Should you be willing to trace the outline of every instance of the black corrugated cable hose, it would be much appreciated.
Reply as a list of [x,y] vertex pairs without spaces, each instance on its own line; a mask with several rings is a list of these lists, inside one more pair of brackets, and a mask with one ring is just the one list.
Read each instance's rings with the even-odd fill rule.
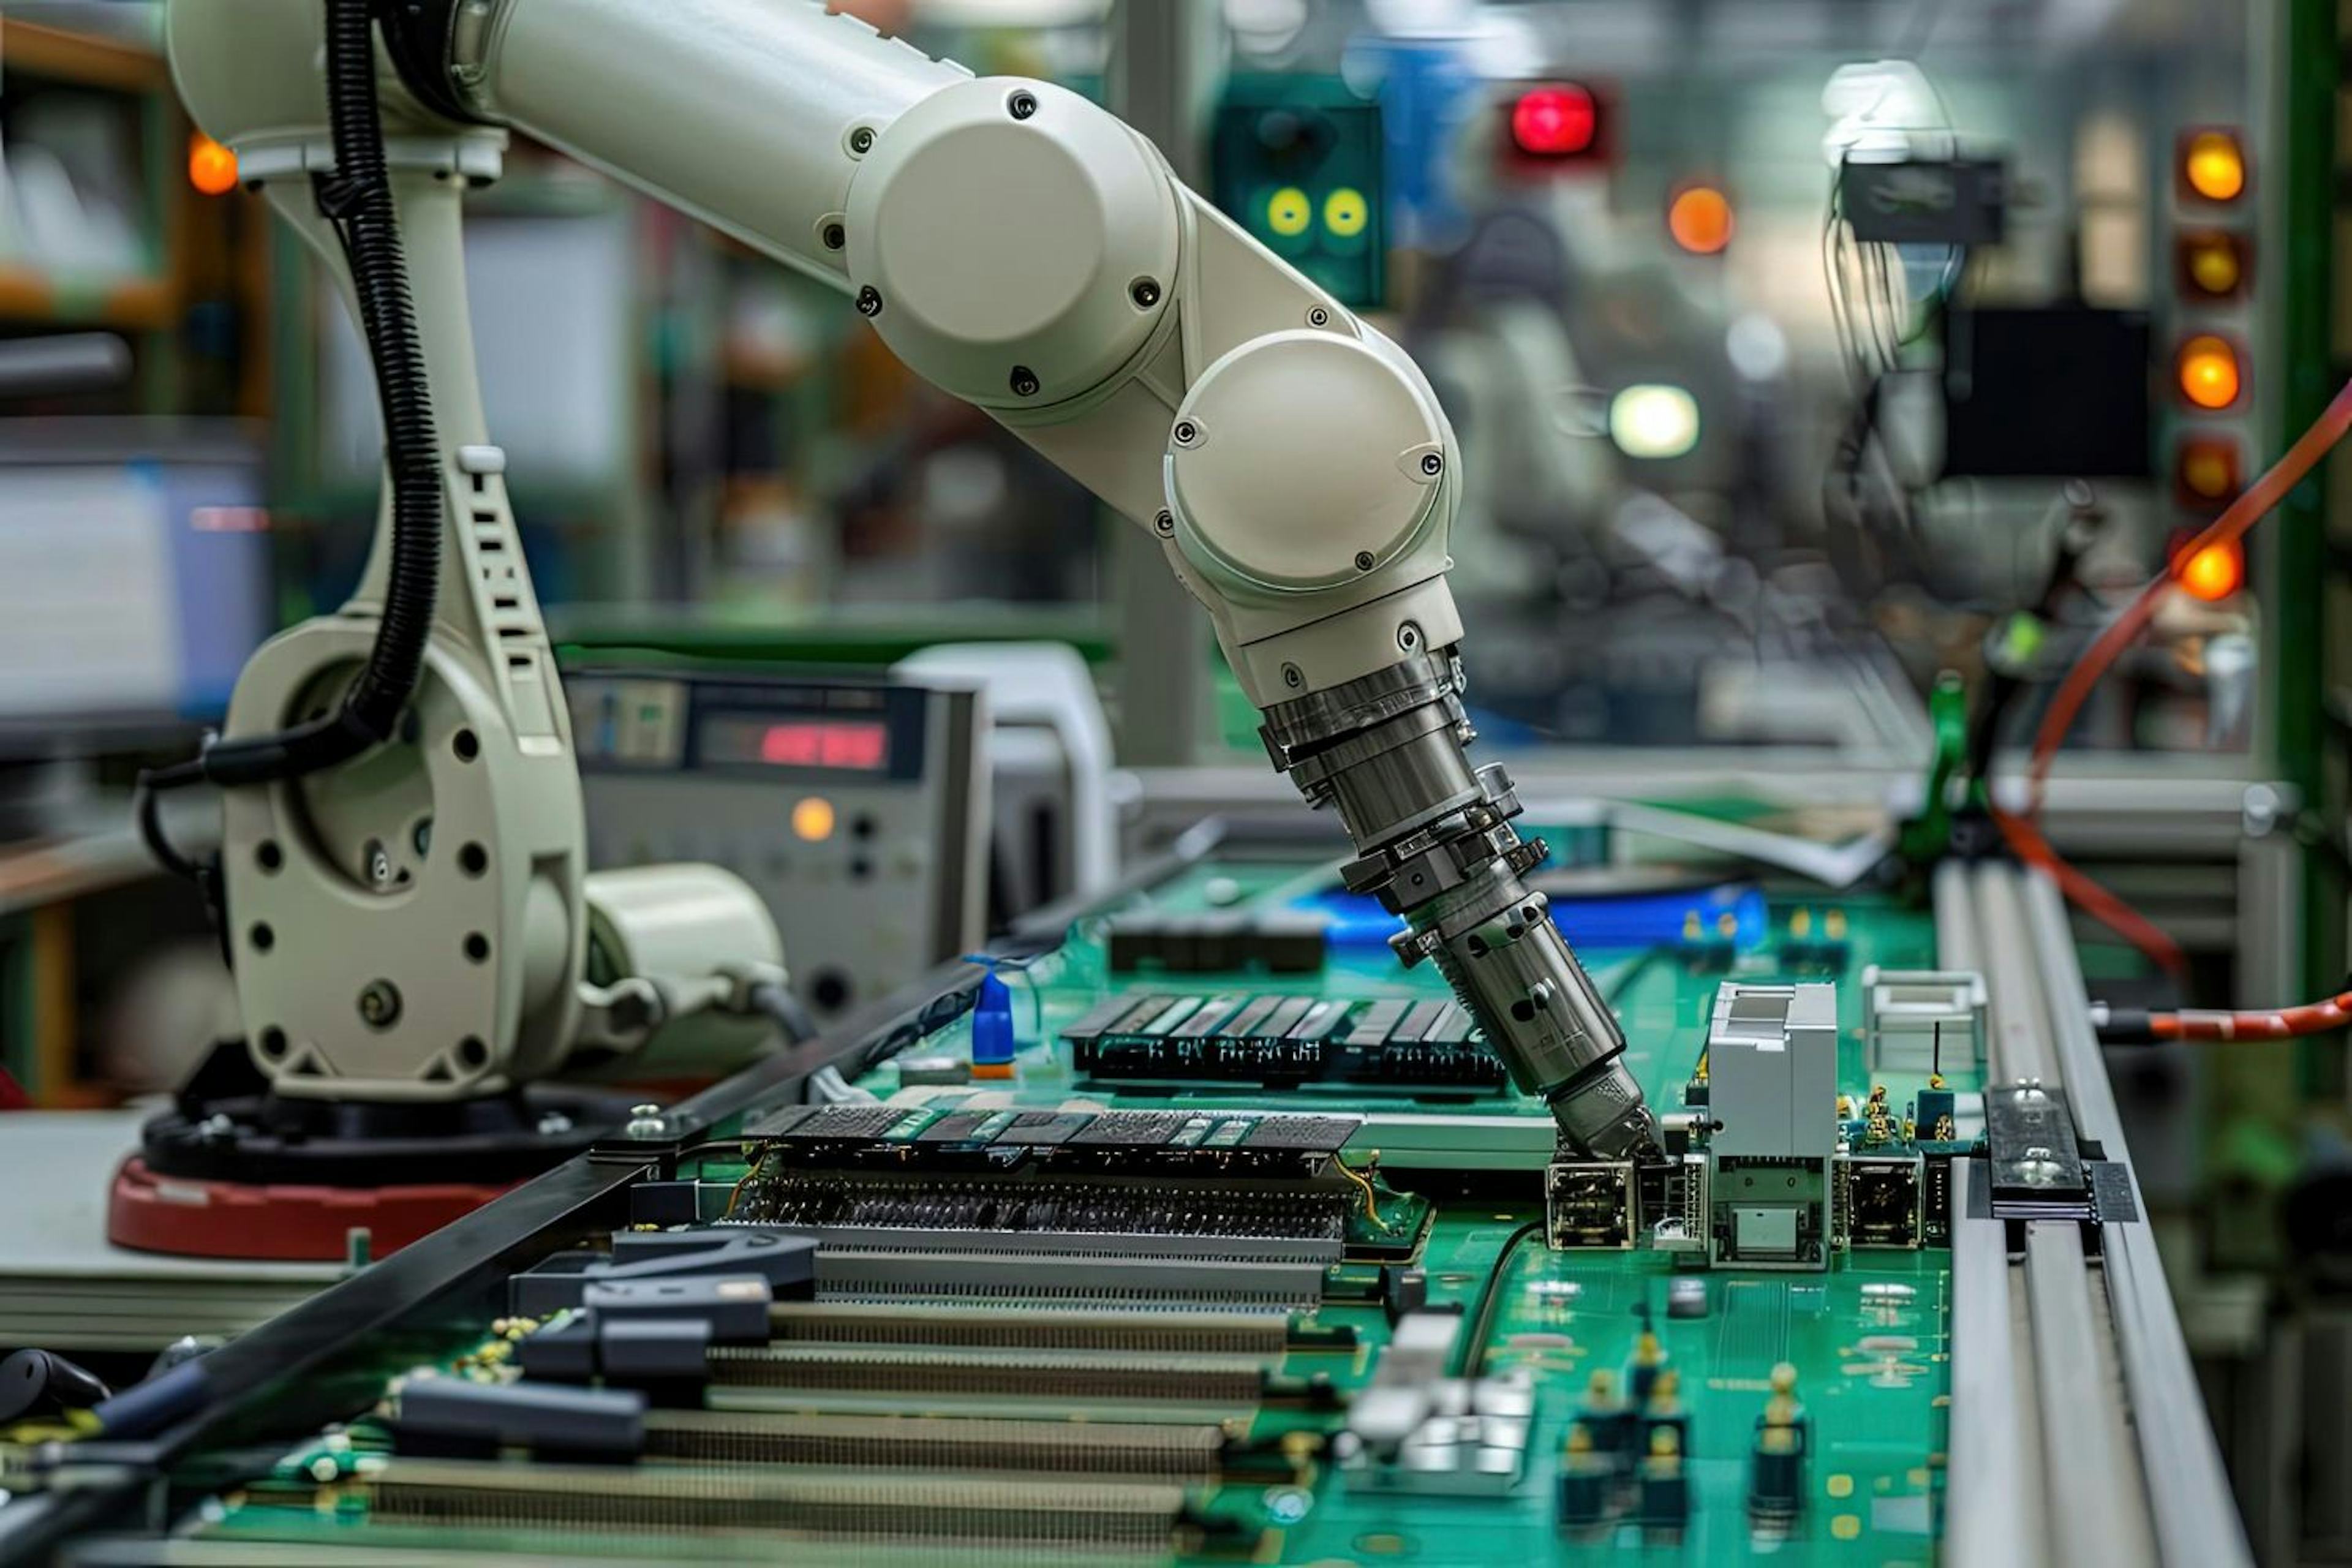
[[438,440],[384,148],[375,82],[373,0],[325,0],[328,100],[336,171],[314,181],[320,209],[336,226],[351,270],[383,411],[393,498],[391,560],[379,623],[366,665],[334,712],[281,731],[213,743],[195,758],[141,775],[136,810],[142,835],[167,868],[184,875],[190,863],[168,847],[154,812],[157,793],[203,782],[234,788],[301,776],[344,762],[391,736],[418,684],[436,605],[445,500]]

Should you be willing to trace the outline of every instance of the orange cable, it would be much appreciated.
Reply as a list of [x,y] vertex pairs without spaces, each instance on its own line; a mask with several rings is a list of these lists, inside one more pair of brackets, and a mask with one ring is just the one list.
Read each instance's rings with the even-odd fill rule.
[[2048,777],[2059,750],[2095,687],[2153,619],[2183,563],[2210,546],[2237,542],[2315,468],[2321,458],[2352,429],[2352,382],[2348,382],[2288,451],[2158,573],[2099,635],[2062,681],[2036,732],[2029,762],[2027,804],[2021,815],[1993,810],[1995,821],[2019,858],[2051,874],[2071,902],[2110,927],[2168,972],[2180,973],[2186,960],[2177,943],[2118,897],[2060,858],[2038,827]]

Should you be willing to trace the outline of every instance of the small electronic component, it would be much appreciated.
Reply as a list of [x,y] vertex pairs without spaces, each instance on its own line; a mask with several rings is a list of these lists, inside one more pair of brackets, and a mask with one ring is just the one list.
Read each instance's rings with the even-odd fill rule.
[[1709,1310],[1708,1288],[1706,1279],[1692,1276],[1676,1277],[1669,1281],[1667,1315],[1671,1319],[1698,1319],[1707,1317]]
[[1468,1012],[1452,1000],[1356,1000],[1276,994],[1198,996],[1137,993],[1108,1001],[1062,1030],[1082,1080],[1126,1085],[1234,1082],[1284,1088],[1342,1085],[1458,1094],[1501,1093],[1508,1082],[1503,1065],[1477,1037]]
[[1751,1454],[1748,1507],[1751,1522],[1760,1533],[1785,1534],[1793,1529],[1803,1510],[1805,1492],[1804,1473],[1810,1438],[1810,1420],[1795,1397],[1796,1370],[1785,1362],[1773,1368],[1767,1407],[1757,1418]]
[[764,1282],[772,1298],[807,1297],[814,1288],[815,1246],[810,1240],[771,1234],[732,1234],[707,1229],[680,1232],[619,1232],[611,1255],[584,1250],[557,1254],[508,1280],[508,1310],[511,1316],[544,1318],[559,1310],[583,1306],[587,1289],[594,1285],[714,1277],[751,1277]]
[[1636,1231],[1636,1183],[1633,1164],[1626,1162],[1555,1161],[1546,1171],[1546,1237],[1553,1249],[1633,1247]]
[[1663,1373],[1666,1372],[1666,1357],[1662,1344],[1644,1306],[1641,1312],[1641,1328],[1637,1335],[1634,1352],[1627,1368],[1627,1385],[1631,1400],[1637,1406],[1646,1407],[1650,1403]]
[[1825,1157],[1836,1142],[1836,1057],[1838,1027],[1835,987],[1830,984],[1762,985],[1727,984],[1717,989],[1706,1045],[1710,1109],[1716,1124],[1709,1145],[1717,1154]]
[[1834,987],[1822,983],[1772,987],[1727,983],[1717,990],[1707,1043],[1713,1126],[1707,1144],[1707,1237],[1711,1262],[1759,1268],[1816,1269],[1826,1268],[1832,1243],[1830,1162],[1838,1139],[1836,1085],[1837,1015]]
[[1840,1233],[1853,1247],[1916,1249],[1921,1244],[1922,1160],[1916,1155],[1863,1156],[1841,1156],[1836,1166]]
[[0,1361],[0,1424],[13,1423],[32,1415],[94,1407],[110,1398],[112,1391],[94,1374],[68,1359],[39,1349],[23,1349]]
[[646,1397],[639,1392],[616,1389],[589,1389],[530,1383],[481,1383],[456,1377],[423,1376],[408,1379],[395,1399],[395,1439],[404,1451],[446,1452],[523,1448],[543,1455],[634,1455],[643,1451]]
[[[1862,974],[1868,1068],[1873,1071],[1941,1073],[1949,1068],[1973,1070],[1984,1061],[1989,999],[1982,975],[1973,971],[1892,970],[1871,965]],[[1923,1107],[1919,1118],[1923,1129],[1930,1124]]]
[[1013,1030],[1010,991],[1003,978],[992,969],[979,982],[970,1028],[971,1049],[970,1078],[976,1079],[1010,1079],[1015,1076],[1016,1040]]
[[1933,1247],[1949,1246],[1951,1235],[1952,1161],[1956,1156],[1948,1152],[1929,1152],[1922,1156],[1921,1195],[1921,1237],[1923,1245]]
[[756,1277],[655,1279],[592,1281],[583,1288],[582,1306],[605,1326],[625,1320],[697,1320],[708,1325],[709,1338],[715,1342],[763,1342],[767,1337],[769,1309],[774,1298],[766,1279]]
[[1595,1369],[1590,1375],[1584,1398],[1574,1419],[1591,1433],[1594,1450],[1607,1459],[1613,1471],[1622,1475],[1629,1468],[1633,1458],[1637,1412],[1619,1395],[1615,1376],[1606,1369]]
[[1559,1468],[1558,1513],[1561,1528],[1577,1531],[1600,1524],[1608,1516],[1618,1477],[1617,1468],[1609,1458],[1596,1450],[1592,1430],[1582,1420],[1572,1421],[1563,1441]]
[[1275,973],[1310,973],[1323,967],[1326,956],[1326,923],[1322,916],[1307,912],[1276,910],[1188,915],[1152,911],[1118,916],[1108,921],[1105,934],[1111,970],[1120,973],[1153,967],[1171,973],[1221,973],[1257,968]]
[[1931,1078],[1927,1088],[1920,1091],[1915,1102],[1916,1139],[1922,1142],[1948,1142],[1957,1141],[1957,1097],[1939,1074]]
[[1465,1321],[1459,1313],[1420,1311],[1400,1318],[1376,1366],[1371,1384],[1356,1396],[1339,1450],[1350,1485],[1375,1491],[1462,1497],[1507,1497],[1524,1477],[1534,1405],[1532,1383],[1524,1372],[1492,1377],[1451,1377],[1444,1372]]
[[1690,1482],[1685,1471],[1681,1428],[1660,1426],[1653,1428],[1649,1449],[1638,1469],[1638,1515],[1644,1531],[1654,1537],[1677,1538],[1687,1524],[1690,1511]]
[[1821,970],[1842,973],[1850,961],[1849,920],[1844,909],[1831,907],[1816,919],[1812,910],[1804,908],[1790,912],[1787,932],[1778,950],[1780,964],[1787,971]]

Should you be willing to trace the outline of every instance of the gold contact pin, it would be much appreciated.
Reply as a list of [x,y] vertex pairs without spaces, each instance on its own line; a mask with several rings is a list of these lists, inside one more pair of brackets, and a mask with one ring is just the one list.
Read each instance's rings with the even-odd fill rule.
[[1679,1373],[1673,1367],[1661,1368],[1653,1385],[1649,1409],[1654,1414],[1664,1415],[1673,1413],[1676,1406],[1679,1392]]
[[1791,936],[1802,939],[1810,936],[1812,927],[1812,913],[1810,909],[1801,908],[1791,912],[1789,921],[1789,931]]

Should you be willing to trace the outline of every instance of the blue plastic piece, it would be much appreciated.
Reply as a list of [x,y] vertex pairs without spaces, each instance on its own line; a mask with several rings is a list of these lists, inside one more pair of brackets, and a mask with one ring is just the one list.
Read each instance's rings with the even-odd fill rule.
[[982,977],[977,993],[971,1028],[971,1058],[975,1066],[1011,1064],[1016,1048],[1009,986],[992,971]]
[[120,1441],[147,1436],[204,1407],[211,1398],[208,1374],[201,1360],[183,1363],[167,1372],[135,1385],[94,1407],[92,1412],[104,1436]]
[[[1550,907],[1555,922],[1570,943],[1581,949],[1641,949],[1685,942],[1696,919],[1698,945],[1727,944],[1742,950],[1762,945],[1768,931],[1767,905],[1761,890],[1753,884],[1737,883],[1700,889],[1582,898],[1552,898]],[[1306,896],[1293,901],[1292,907],[1319,912],[1327,919],[1327,942],[1333,950],[1382,948],[1403,923],[1370,897],[1335,891]],[[1734,922],[1727,936],[1721,922],[1727,913]]]

